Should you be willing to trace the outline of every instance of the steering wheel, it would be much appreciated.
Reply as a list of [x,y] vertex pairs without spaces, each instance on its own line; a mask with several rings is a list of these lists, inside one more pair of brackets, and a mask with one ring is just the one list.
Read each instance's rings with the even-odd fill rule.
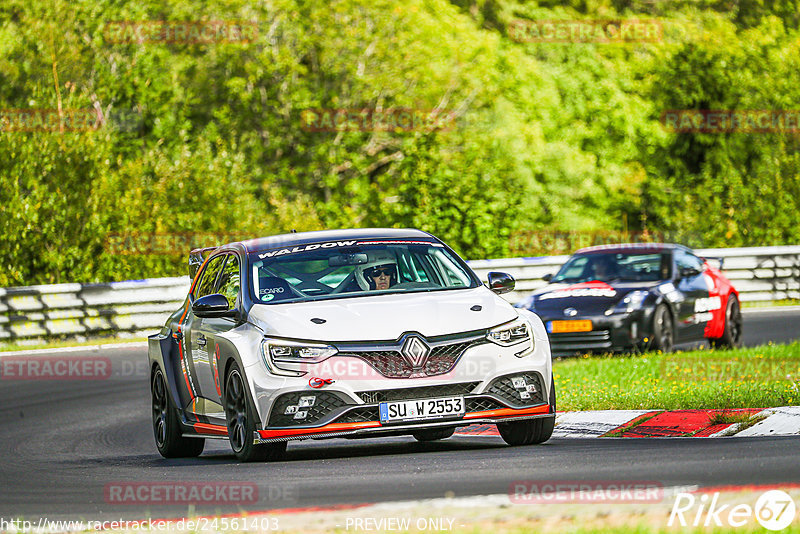
[[347,275],[330,293],[331,294],[338,294],[343,292],[351,283],[355,281],[355,271],[353,271]]

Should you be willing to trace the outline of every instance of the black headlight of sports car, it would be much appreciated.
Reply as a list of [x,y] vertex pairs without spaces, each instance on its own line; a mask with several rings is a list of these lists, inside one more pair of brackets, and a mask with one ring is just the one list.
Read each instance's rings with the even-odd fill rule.
[[606,312],[606,315],[626,313],[630,313],[641,308],[644,304],[650,292],[646,290],[636,290],[630,292],[613,307]]

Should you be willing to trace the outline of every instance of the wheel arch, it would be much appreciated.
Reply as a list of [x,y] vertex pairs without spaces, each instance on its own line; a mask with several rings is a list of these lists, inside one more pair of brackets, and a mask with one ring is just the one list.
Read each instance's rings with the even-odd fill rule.
[[220,401],[224,404],[226,382],[229,374],[234,362],[238,365],[238,369],[242,376],[247,394],[247,398],[257,419],[256,423],[263,427],[263,423],[261,415],[256,408],[256,404],[251,380],[248,376],[247,371],[235,344],[229,340],[219,336],[216,341],[220,354],[220,363],[219,368],[222,372],[219,378],[220,386]]

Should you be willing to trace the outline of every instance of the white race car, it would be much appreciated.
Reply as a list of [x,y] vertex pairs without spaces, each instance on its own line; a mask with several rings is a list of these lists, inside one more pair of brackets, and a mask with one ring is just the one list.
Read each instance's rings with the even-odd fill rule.
[[514,289],[514,279],[505,273],[489,273],[487,288],[458,255],[431,234],[416,230],[364,229],[286,234],[194,251],[190,259],[197,272],[184,305],[169,318],[161,333],[149,337],[153,426],[157,448],[164,457],[199,456],[207,438],[228,439],[236,457],[243,461],[278,459],[290,440],[405,435],[424,441],[449,438],[456,428],[479,423],[496,423],[503,440],[514,446],[548,441],[554,428],[556,402],[549,343],[543,323],[533,312],[514,308],[497,295]]

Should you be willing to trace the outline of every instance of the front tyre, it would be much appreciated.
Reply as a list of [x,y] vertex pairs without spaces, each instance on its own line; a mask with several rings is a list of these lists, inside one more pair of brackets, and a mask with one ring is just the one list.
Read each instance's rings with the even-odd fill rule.
[[255,412],[245,388],[245,383],[237,363],[234,362],[229,371],[225,383],[224,405],[229,439],[231,447],[236,457],[243,462],[274,460],[279,459],[285,451],[287,446],[287,442],[282,442],[266,444],[255,444],[254,435],[256,431]]
[[153,376],[151,383],[152,417],[154,436],[159,453],[166,458],[196,457],[200,455],[204,448],[205,439],[199,438],[187,438],[182,436],[180,425],[176,409],[172,406],[161,369],[157,369]]
[[675,337],[673,320],[668,307],[664,304],[659,304],[654,311],[653,322],[653,339],[651,344],[652,350],[659,350],[665,353],[673,352],[674,346],[674,341]]
[[741,346],[742,342],[742,318],[739,301],[734,293],[728,296],[725,317],[725,325],[723,335],[719,338],[709,338],[710,345],[715,348],[737,348]]
[[549,402],[551,409],[552,417],[543,418],[514,422],[497,423],[497,427],[499,432],[504,441],[509,445],[515,446],[537,444],[543,443],[550,439],[554,430],[556,407],[556,393],[553,379],[551,376],[551,385],[550,389]]

